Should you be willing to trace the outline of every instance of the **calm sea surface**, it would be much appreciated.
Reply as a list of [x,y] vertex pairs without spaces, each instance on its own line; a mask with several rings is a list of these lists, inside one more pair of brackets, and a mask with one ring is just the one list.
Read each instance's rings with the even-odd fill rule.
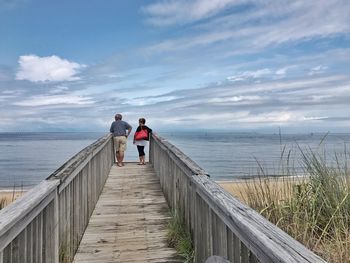
[[[294,166],[298,168],[301,164],[299,147],[304,150],[309,148],[322,154],[326,153],[327,157],[330,161],[334,160],[334,153],[343,154],[345,147],[349,150],[350,142],[350,134],[328,134],[323,141],[324,134],[291,135],[265,134],[250,133],[206,132],[196,131],[198,132],[160,132],[159,134],[175,145],[209,173],[214,180],[228,180],[250,176],[256,176],[258,172],[258,162],[271,174],[278,174],[281,152],[285,145],[285,155],[291,150],[290,159]],[[22,187],[33,186],[47,177],[71,157],[82,149],[101,137],[105,133],[0,133],[0,187]],[[128,149],[126,155],[126,161],[136,161],[138,157],[136,148],[129,139]]]
[[294,167],[299,174],[301,174],[303,164],[301,156],[301,150],[305,153],[312,151],[314,153],[320,154],[328,163],[334,165],[335,157],[335,153],[341,159],[346,160],[350,160],[349,153],[346,153],[347,158],[344,158],[345,149],[350,149],[350,134],[290,134],[286,135],[272,134],[244,133],[220,132],[200,132],[160,133],[160,135],[167,139],[195,161],[198,165],[206,170],[214,180],[231,180],[237,178],[243,178],[255,176],[262,173],[259,167],[263,167],[264,173],[270,175],[281,175],[281,155],[285,164],[289,158],[289,167]]

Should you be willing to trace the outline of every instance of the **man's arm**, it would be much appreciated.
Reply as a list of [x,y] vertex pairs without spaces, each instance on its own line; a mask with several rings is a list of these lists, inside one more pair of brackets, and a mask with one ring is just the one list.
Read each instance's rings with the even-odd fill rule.
[[128,131],[127,136],[129,136],[131,132],[132,128],[131,126],[127,129]]

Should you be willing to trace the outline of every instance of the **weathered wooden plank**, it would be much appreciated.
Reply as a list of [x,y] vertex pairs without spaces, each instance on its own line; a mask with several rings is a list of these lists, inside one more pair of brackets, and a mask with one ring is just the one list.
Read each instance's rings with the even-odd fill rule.
[[19,249],[18,254],[18,262],[22,263],[25,262],[26,262],[27,250],[27,246],[26,244],[27,240],[26,229],[25,229],[19,234],[18,239],[18,245]]
[[249,252],[248,248],[244,245],[245,244],[241,242],[241,262],[244,263],[249,263]]
[[32,262],[34,263],[38,262],[37,260],[38,256],[38,252],[37,254],[38,248],[38,217],[36,217],[32,222],[32,260],[33,258]]
[[59,230],[60,232],[59,215],[59,197],[58,190],[56,187],[55,196],[53,202],[53,212],[52,210],[53,216],[53,233],[54,237],[53,246],[54,244],[53,251],[53,261],[54,263],[58,263],[59,261],[59,253],[60,243],[59,236],[60,238]]
[[215,213],[212,213],[212,231],[211,233],[213,248],[212,254],[215,255],[220,256],[224,258],[227,258],[227,233],[226,226],[221,220]]
[[19,240],[18,236],[11,242],[12,244],[12,249],[11,253],[12,263],[19,263]]
[[206,263],[231,263],[231,262],[222,257],[218,256],[212,256],[208,258],[205,262]]
[[23,196],[27,196],[28,199],[21,199],[9,206],[0,211],[0,251],[15,238],[27,225],[31,223],[34,218],[41,212],[54,197],[54,191],[59,182],[57,181],[44,181],[38,185],[43,187],[35,187]]
[[12,263],[12,243],[10,243],[5,249],[4,247],[3,254],[3,262],[10,263]]
[[252,253],[250,251],[249,259],[249,263],[258,263],[259,261],[256,256]]
[[55,217],[55,202],[53,199],[50,204],[44,209],[43,214],[43,245],[42,243],[43,251],[43,262],[48,263],[55,263],[57,260],[56,249],[58,249],[58,241],[56,244]]
[[[57,180],[46,181],[44,180],[36,186],[30,190],[14,202],[0,211],[0,237],[2,236],[19,221],[21,220],[37,206],[44,199],[53,192],[59,183],[59,181]],[[28,224],[31,222],[27,222]],[[19,230],[22,231],[23,229]]]
[[241,243],[238,237],[232,233],[233,235],[233,244],[234,248],[233,250],[234,252],[233,263],[239,263],[241,262],[240,255],[241,247]]
[[159,182],[150,166],[139,166],[134,163],[128,163],[123,167],[113,167],[87,227],[74,260],[75,263],[102,262],[180,262],[176,254],[175,250],[167,247],[166,236],[166,225],[169,219],[169,211],[165,200],[160,188]]
[[32,232],[34,219],[26,228],[25,230],[26,232],[26,263],[33,263],[33,232]]

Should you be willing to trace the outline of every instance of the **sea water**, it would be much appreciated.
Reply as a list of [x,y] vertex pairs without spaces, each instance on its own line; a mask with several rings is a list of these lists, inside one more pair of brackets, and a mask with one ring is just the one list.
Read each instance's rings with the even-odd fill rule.
[[229,180],[243,178],[254,177],[262,175],[275,176],[280,176],[283,169],[290,168],[290,171],[294,170],[295,175],[303,175],[305,164],[303,161],[303,154],[309,155],[314,154],[325,160],[330,165],[337,166],[335,156],[339,157],[339,162],[350,159],[347,149],[350,151],[350,134],[338,134],[324,133],[316,134],[312,133],[306,134],[273,134],[251,133],[238,133],[223,131],[194,131],[184,132],[169,132],[161,134],[203,168],[209,173],[214,180]]
[[[237,133],[221,131],[178,131],[174,132],[158,132],[158,134],[176,146],[210,174],[214,180],[230,180],[260,175],[262,166],[265,173],[279,175],[282,151],[285,157],[289,154],[290,163],[297,169],[303,167],[301,152],[311,150],[326,157],[330,162],[334,161],[334,154],[344,155],[345,149],[350,148],[350,134],[302,134],[288,134],[284,135],[274,134],[246,133]],[[0,133],[0,187],[31,187],[47,177],[78,152],[107,133],[98,133]],[[136,146],[132,145],[132,135],[128,141],[128,148],[126,152],[125,161],[138,161]]]
[[26,188],[34,185],[46,178],[53,172],[63,164],[71,157],[85,147],[97,140],[104,133],[53,133],[55,132],[41,133],[0,133],[0,187],[22,187]]

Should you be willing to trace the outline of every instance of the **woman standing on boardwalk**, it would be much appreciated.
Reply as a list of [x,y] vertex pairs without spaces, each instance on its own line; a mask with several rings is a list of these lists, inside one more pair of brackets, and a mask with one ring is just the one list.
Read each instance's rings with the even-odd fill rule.
[[139,121],[139,125],[134,135],[134,139],[133,142],[137,147],[139,155],[139,165],[145,165],[145,154],[144,149],[147,144],[148,140],[149,142],[150,134],[152,133],[152,129],[151,129],[145,125],[146,122],[145,118],[140,118]]

